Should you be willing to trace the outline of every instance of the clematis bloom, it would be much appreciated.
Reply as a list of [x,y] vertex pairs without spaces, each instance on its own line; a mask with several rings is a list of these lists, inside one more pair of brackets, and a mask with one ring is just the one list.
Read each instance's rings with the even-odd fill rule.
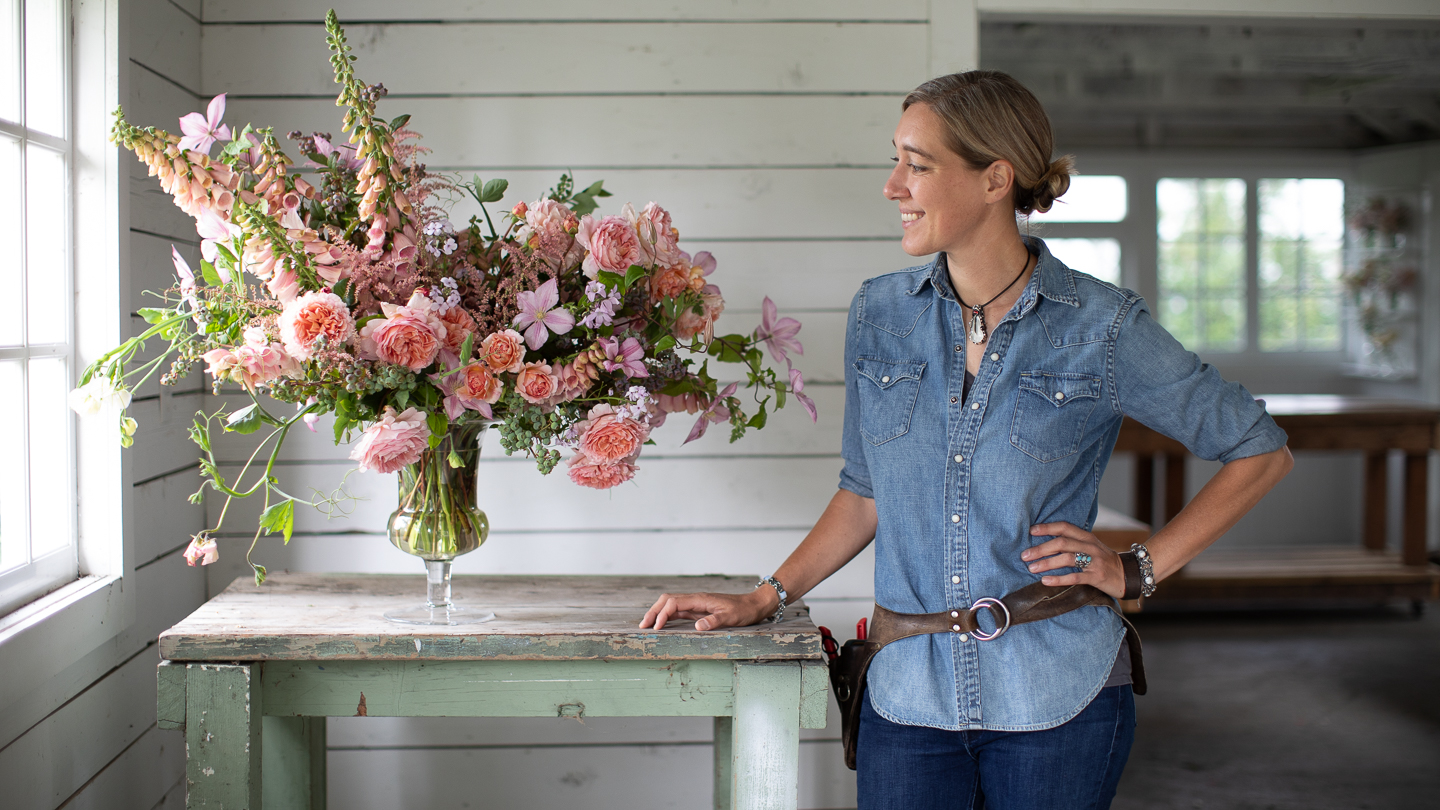
[[755,339],[764,343],[777,362],[785,362],[788,366],[790,362],[786,351],[792,351],[803,356],[803,345],[795,338],[801,328],[800,322],[790,317],[777,318],[778,312],[775,303],[766,295],[762,305],[762,322],[755,332]]
[[515,325],[525,329],[524,335],[530,350],[536,350],[547,340],[551,331],[560,334],[568,333],[575,324],[574,316],[568,311],[557,307],[559,300],[557,280],[551,278],[534,291],[523,291],[517,294],[517,303],[521,312],[512,320]]
[[231,133],[228,127],[221,123],[226,107],[226,94],[222,93],[210,101],[205,115],[195,112],[188,114],[180,119],[180,126],[184,135],[177,144],[180,150],[192,150],[207,154],[214,143],[218,140],[231,140]]

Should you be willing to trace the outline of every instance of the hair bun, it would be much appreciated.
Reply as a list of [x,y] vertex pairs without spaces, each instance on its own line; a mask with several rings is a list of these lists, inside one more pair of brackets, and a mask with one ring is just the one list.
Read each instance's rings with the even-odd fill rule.
[[1053,205],[1054,201],[1065,194],[1070,184],[1070,178],[1074,171],[1074,156],[1065,155],[1050,163],[1046,172],[1041,177],[1032,191],[1030,200],[1033,210],[1042,213],[1048,212]]

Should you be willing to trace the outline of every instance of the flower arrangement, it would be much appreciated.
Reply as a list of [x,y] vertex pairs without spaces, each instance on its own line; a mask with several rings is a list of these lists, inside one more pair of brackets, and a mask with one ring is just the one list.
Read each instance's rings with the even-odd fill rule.
[[[633,479],[642,447],[669,413],[697,415],[686,442],[727,421],[733,442],[792,398],[817,417],[788,353],[803,353],[797,320],[781,317],[766,297],[760,327],[750,334],[714,334],[726,302],[712,280],[714,256],[683,251],[669,213],[656,203],[598,217],[598,199],[611,196],[599,181],[580,190],[567,173],[541,200],[519,204],[492,220],[490,209],[508,190],[504,179],[462,181],[427,171],[407,115],[383,121],[375,108],[385,89],[358,81],[344,31],[331,10],[325,24],[348,143],[324,133],[288,133],[308,162],[302,177],[271,129],[223,125],[225,95],[179,121],[183,135],[132,125],[117,109],[112,138],[134,152],[180,208],[195,219],[203,258],[198,273],[171,248],[179,284],[157,295],[161,305],[139,310],[150,326],[86,368],[71,399],[77,411],[119,410],[122,444],[132,443],[136,423],[123,413],[133,389],[160,371],[162,384],[173,384],[200,360],[215,384],[236,383],[252,400],[242,409],[197,414],[190,434],[201,450],[202,483],[227,499],[261,496],[265,504],[251,549],[262,532],[291,536],[295,504],[325,506],[283,492],[272,472],[289,429],[333,413],[336,443],[361,433],[351,455],[362,471],[398,472],[459,433],[495,425],[506,453],[525,452],[548,474],[568,448],[567,475],[580,486],[605,489]],[[214,425],[228,432],[271,430],[233,481],[222,476],[210,443]],[[192,565],[216,560],[215,526],[196,535],[185,555]],[[459,227],[447,219],[448,204],[468,193],[481,211]],[[722,386],[710,369],[709,361],[739,364],[744,378]],[[163,341],[165,351],[142,363],[136,356],[149,340]],[[273,412],[261,395],[298,407],[292,415]],[[763,364],[763,347],[788,370],[784,377]],[[252,482],[245,479],[268,446],[268,459]],[[749,414],[737,393],[742,386],[754,394]],[[259,584],[266,569],[252,562]]]

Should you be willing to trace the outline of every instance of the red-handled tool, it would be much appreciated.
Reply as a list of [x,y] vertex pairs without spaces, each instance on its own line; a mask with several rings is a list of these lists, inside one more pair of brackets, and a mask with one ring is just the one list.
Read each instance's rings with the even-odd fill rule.
[[822,639],[822,647],[831,662],[838,657],[839,646],[837,641],[833,636],[830,630],[824,626],[820,626],[819,629]]
[[862,618],[857,622],[856,629],[856,636],[857,640],[864,641],[867,639],[868,618]]

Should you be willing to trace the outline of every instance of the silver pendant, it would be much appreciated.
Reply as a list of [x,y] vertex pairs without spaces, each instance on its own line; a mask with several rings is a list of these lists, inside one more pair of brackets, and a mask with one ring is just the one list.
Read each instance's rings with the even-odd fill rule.
[[968,333],[970,341],[975,344],[983,344],[986,339],[986,333],[982,310],[978,308],[973,308]]

